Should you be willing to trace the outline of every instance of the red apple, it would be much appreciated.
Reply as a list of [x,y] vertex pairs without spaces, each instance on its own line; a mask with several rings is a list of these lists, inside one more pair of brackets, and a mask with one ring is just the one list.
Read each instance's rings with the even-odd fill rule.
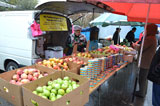
[[79,61],[77,61],[77,64],[81,64],[81,62]]
[[12,84],[16,84],[16,81],[14,80],[10,80],[11,85]]
[[27,76],[28,72],[28,69],[24,69],[23,73],[24,72]]
[[22,79],[21,82],[23,84],[29,83],[30,82],[29,79]]
[[65,61],[68,62],[69,60],[69,58],[65,58]]
[[53,65],[53,69],[57,70],[59,68],[56,64],[54,67]]
[[47,76],[48,74],[49,73],[44,73],[44,76]]
[[34,71],[34,69],[30,68],[32,69],[28,69],[28,74],[29,74],[33,75]]
[[40,70],[36,69],[34,69],[34,72],[36,72],[40,74]]
[[68,70],[68,66],[63,66],[64,69]]
[[63,64],[63,60],[61,59],[58,61],[62,64]]
[[73,61],[77,60],[77,58],[75,57],[73,57]]
[[12,78],[12,79],[17,81],[19,79],[19,75],[18,74],[14,74]]
[[32,77],[32,81],[37,80],[37,77]]
[[40,78],[45,77],[41,74],[37,77]]
[[18,69],[16,72],[16,74],[20,75],[24,72],[23,71],[22,69]]
[[21,76],[22,79],[27,79],[27,76],[24,72]]
[[81,60],[81,64],[84,64],[83,60],[82,62]]
[[19,78],[18,81],[21,81],[22,79],[23,78]]
[[22,85],[22,83],[18,81],[17,80],[16,85]]
[[62,64],[63,63],[58,63],[58,66],[61,66]]
[[37,72],[36,71],[33,75],[33,77],[37,77],[37,79],[40,74]]
[[42,64],[41,60],[40,62],[38,62],[39,65],[43,65]]
[[72,58],[68,58],[70,59],[68,60],[72,62],[74,60]]
[[29,74],[27,78],[31,81],[33,76],[30,74]]

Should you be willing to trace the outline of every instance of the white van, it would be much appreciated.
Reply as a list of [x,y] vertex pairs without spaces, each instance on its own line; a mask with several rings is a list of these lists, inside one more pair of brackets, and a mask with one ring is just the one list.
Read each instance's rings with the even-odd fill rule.
[[[3,70],[11,70],[17,68],[21,66],[28,65],[26,66],[34,64],[36,61],[42,58],[44,58],[44,48],[46,48],[45,45],[56,46],[60,46],[65,47],[65,44],[66,38],[69,34],[70,31],[70,27],[68,31],[63,32],[63,36],[61,33],[55,32],[48,32],[39,37],[33,38],[32,35],[30,27],[34,20],[36,14],[40,13],[36,11],[9,11],[5,12],[0,12],[0,69]],[[61,36],[61,40],[57,42],[58,34]],[[56,33],[57,33],[57,35],[54,35],[54,38],[51,36]],[[71,25],[71,22],[69,25],[69,18],[68,21],[68,25],[72,26]]]
[[[44,55],[44,51],[47,47],[48,46],[61,46],[65,49],[65,43],[67,39],[67,38],[71,32],[71,22],[69,18],[66,17],[68,16],[78,12],[85,11],[91,12],[93,10],[96,12],[102,12],[106,11],[105,9],[101,8],[99,8],[91,4],[82,3],[78,2],[79,3],[73,2],[59,2],[52,1],[39,5],[35,8],[43,11],[32,10],[34,11],[12,11],[0,12],[0,69],[3,70],[12,70],[21,66],[31,65],[35,63],[38,60],[45,57]],[[67,22],[67,26],[68,30],[66,31],[48,31],[40,37],[33,38],[32,35],[30,28],[31,25],[35,19],[35,18],[39,19],[39,15],[46,12],[48,14],[52,14],[51,11],[57,12],[53,14],[65,17]]]

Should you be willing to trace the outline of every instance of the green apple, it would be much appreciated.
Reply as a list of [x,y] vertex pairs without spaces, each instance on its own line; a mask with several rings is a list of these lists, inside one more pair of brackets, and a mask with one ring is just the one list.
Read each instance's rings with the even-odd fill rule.
[[53,89],[52,88],[51,93],[57,94],[57,90],[55,89]]
[[62,89],[65,90],[68,88],[68,84],[67,83],[63,83],[61,86]]
[[60,84],[55,84],[54,88],[57,90],[60,89],[61,85],[60,87]]
[[67,76],[62,79],[69,81],[69,77]]
[[47,86],[46,90],[47,88],[47,90],[51,91],[52,87],[53,86]]
[[72,81],[72,85],[75,84],[77,83],[74,81]]
[[48,99],[47,96],[42,96],[44,95],[40,96],[43,98]]
[[75,85],[74,83],[72,86],[73,89],[76,89],[77,87],[76,83]]
[[45,89],[48,87],[46,86],[41,87],[44,89]]
[[48,81],[48,86],[51,86],[53,82],[52,81]]
[[77,84],[77,88],[78,87],[81,85]]
[[37,102],[31,99],[32,104],[37,105]]
[[55,98],[54,96],[50,98],[51,101],[55,101],[56,100],[56,96]]
[[72,91],[72,88],[67,88],[66,91],[66,93],[68,93]]
[[36,88],[37,93],[42,93],[43,92],[43,88],[39,86],[39,87]]
[[60,78],[56,79],[59,80],[63,80]]
[[55,88],[55,84],[57,83],[53,82],[51,86],[53,87],[51,88]]
[[68,84],[70,83],[66,80],[65,80],[62,82]]
[[57,83],[61,85],[63,82],[64,81],[60,78],[58,78],[57,81]]
[[44,88],[43,93],[44,95],[48,97],[50,96],[50,91],[45,89]]
[[72,81],[71,80],[67,81],[70,83],[68,84],[72,84]]
[[72,85],[69,85],[68,88],[72,88]]
[[58,99],[62,97],[63,96],[58,94],[56,97]]
[[56,84],[56,83],[59,81],[55,80],[52,82]]
[[64,95],[65,93],[66,92],[62,89],[59,89],[58,92],[59,95]]
[[37,95],[38,94],[37,91],[35,91],[31,92]]
[[43,94],[42,93],[38,93],[38,96],[43,96]]
[[50,93],[50,94],[49,98],[52,99],[50,98],[55,97],[57,96],[53,93]]

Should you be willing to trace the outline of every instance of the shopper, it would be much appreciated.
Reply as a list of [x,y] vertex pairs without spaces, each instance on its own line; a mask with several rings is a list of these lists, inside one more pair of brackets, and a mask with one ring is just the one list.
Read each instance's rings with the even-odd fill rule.
[[118,44],[120,44],[120,36],[119,35],[121,28],[116,28],[116,31],[114,33],[112,40],[113,40],[115,45]]
[[152,93],[152,102],[153,106],[160,106],[160,47],[154,56],[152,60],[152,62],[149,70],[148,79],[153,82],[153,87],[152,90],[153,88]]
[[[147,30],[146,36],[144,41],[144,45],[142,53],[141,63],[140,67],[139,78],[139,91],[136,91],[135,95],[139,97],[145,97],[145,96],[147,92],[147,88],[148,84],[147,77],[149,69],[151,62],[152,59],[156,51],[156,45],[157,47],[156,38],[155,36],[157,31],[157,26],[154,24],[151,24],[147,25],[147,27],[146,32]],[[133,47],[135,47],[139,44],[133,44]]]
[[135,43],[137,44],[141,44],[141,43],[143,39],[144,31],[140,33],[139,38],[139,40]]
[[77,48],[79,52],[84,52],[84,48],[86,47],[87,40],[86,42],[86,37],[83,35],[81,33],[82,28],[78,25],[74,25],[74,33],[71,34],[68,38],[67,42],[68,50],[67,55],[71,55],[73,50],[74,45],[77,44],[78,46],[78,48]]
[[135,42],[135,34],[134,33],[136,30],[135,26],[133,29],[132,27],[132,30],[128,32],[125,39],[129,40],[127,41],[130,42],[130,45],[133,45],[131,44]]

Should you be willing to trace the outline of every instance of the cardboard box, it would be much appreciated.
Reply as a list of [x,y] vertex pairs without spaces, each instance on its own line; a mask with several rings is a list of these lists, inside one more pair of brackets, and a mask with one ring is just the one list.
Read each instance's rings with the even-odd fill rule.
[[[14,70],[0,74],[0,85],[1,83],[0,90],[0,96],[5,99],[9,102],[15,105],[16,106],[24,106],[23,103],[22,88],[22,84],[21,86],[13,84],[12,85],[9,81],[13,78],[11,77],[15,74],[16,70]],[[51,69],[47,69],[41,66],[36,65],[32,65],[34,66],[30,66],[21,68],[20,69],[30,68],[34,68],[39,69],[42,73],[46,73],[47,72],[49,74],[56,72],[55,71]],[[32,82],[34,82],[33,80]]]
[[[38,103],[38,106],[82,106],[88,102],[89,98],[89,81],[88,79],[81,76],[77,75],[73,73],[62,71],[58,71],[52,74],[35,81],[34,82],[23,85],[23,92],[24,106],[34,106],[31,101],[32,100],[33,100]],[[71,92],[58,99],[54,101],[51,101],[47,99],[45,99],[39,96],[32,93],[38,86],[42,86],[47,85],[47,82],[51,80],[53,81],[54,80],[58,78],[64,78],[62,77],[67,76],[71,78],[69,79],[73,79],[80,82],[77,83],[80,85],[79,87],[75,89]],[[69,104],[67,104],[65,103],[69,101]]]
[[131,63],[133,62],[133,57],[135,56],[131,55],[124,55],[123,59],[124,57],[124,61],[128,61],[126,62]]
[[75,63],[71,62],[67,62],[69,67],[69,70],[66,72],[70,72],[80,75],[80,69],[82,65],[79,65]]

